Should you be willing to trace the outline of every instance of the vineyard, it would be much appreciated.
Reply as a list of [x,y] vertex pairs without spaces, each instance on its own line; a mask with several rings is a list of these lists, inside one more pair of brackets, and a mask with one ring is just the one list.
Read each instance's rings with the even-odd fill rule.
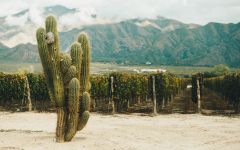
[[[234,111],[239,112],[239,101],[240,77],[239,73],[235,73],[224,76],[210,78],[195,78],[200,75],[193,75],[193,79],[187,78],[181,78],[169,73],[139,74],[114,72],[116,73],[97,75],[92,75],[90,80],[91,82],[91,89],[90,91],[92,100],[91,107],[91,111],[96,111],[108,113],[112,113],[114,111],[119,113],[124,112],[153,112],[153,105],[154,96],[153,89],[153,76],[155,79],[155,92],[157,112],[161,112],[164,104],[166,106],[175,99],[175,96],[185,90],[188,85],[192,85],[192,100],[195,104],[197,102],[196,81],[200,79],[200,90],[201,96],[204,96],[203,87],[218,94],[221,98],[229,104],[234,106]],[[32,107],[32,109],[40,111],[54,111],[54,102],[51,102],[49,96],[45,79],[43,74],[34,74],[30,73],[26,74],[8,74],[0,73],[0,105],[3,107],[8,109],[25,111]]]
[[[115,108],[117,112],[127,111],[128,107],[130,107],[138,103],[145,103],[152,100],[153,93],[152,88],[152,77],[155,76],[156,98],[157,106],[161,105],[163,100],[167,103],[172,100],[175,95],[182,89],[186,88],[187,84],[189,84],[191,80],[183,78],[179,78],[172,74],[163,73],[153,74],[141,74],[119,73],[111,73],[113,74],[101,75],[97,75],[91,76],[91,94],[93,101],[92,106],[93,110],[106,111],[112,111],[112,104],[109,108],[110,103],[115,102]],[[27,107],[29,102],[27,99],[29,90],[32,107],[36,110],[47,110],[53,108],[52,105],[54,105],[50,100],[45,81],[43,74],[5,74],[1,73],[0,76],[0,94],[1,106],[7,107],[11,107],[16,106],[20,108]],[[113,83],[111,86],[111,77],[113,79]],[[29,89],[27,88],[27,84],[29,84]]]
[[239,112],[240,104],[240,74],[238,73],[232,73],[234,74],[230,74],[223,76],[217,77],[205,79],[204,82],[204,87],[208,88],[209,89],[218,93],[222,98],[223,99],[228,102],[228,103],[233,105],[236,112]]

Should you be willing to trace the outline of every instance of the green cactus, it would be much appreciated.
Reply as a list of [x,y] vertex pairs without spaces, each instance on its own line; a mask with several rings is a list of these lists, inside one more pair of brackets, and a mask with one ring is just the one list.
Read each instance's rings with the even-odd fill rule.
[[67,141],[71,141],[71,140],[74,136],[77,130],[78,122],[78,116],[79,118],[78,109],[79,104],[80,88],[80,84],[78,79],[77,78],[73,78],[69,83],[69,87],[68,102],[68,117],[66,123],[66,129],[67,131],[65,136],[65,140]]
[[80,113],[83,113],[85,111],[89,111],[90,109],[90,96],[88,92],[84,92],[83,94],[81,103],[80,108]]
[[90,46],[87,34],[85,33],[81,33],[78,38],[78,41],[81,45],[83,52],[82,64],[81,73],[81,80],[80,82],[82,86],[82,93],[86,91],[87,92],[89,92],[90,88],[90,75],[89,77],[90,71],[90,66],[89,68],[90,62]]
[[[82,66],[80,76],[81,89],[82,101],[80,101],[80,112],[79,116],[80,118],[78,124],[78,131],[82,130],[83,128],[86,124],[88,120],[89,116],[90,101],[90,96],[88,93],[90,89],[90,66],[90,46],[87,34],[85,33],[81,33],[78,38],[78,41],[81,45],[83,52],[82,62]],[[83,118],[85,119],[82,119]]]
[[80,44],[76,42],[77,43],[74,43],[71,47],[71,53],[72,63],[75,67],[76,65],[77,74],[76,78],[80,81],[81,68],[82,60],[82,49]]
[[69,83],[70,80],[76,76],[77,70],[76,72],[76,67],[72,65],[68,68],[68,69],[64,76],[64,80],[63,78],[65,84]]
[[75,134],[78,129],[82,129],[86,124],[89,118],[90,100],[89,90],[90,90],[89,78],[90,48],[86,33],[80,35],[78,39],[79,42],[75,42],[71,47],[71,55],[60,53],[59,42],[59,38],[57,30],[57,22],[53,16],[48,16],[45,22],[46,28],[47,29],[39,28],[36,33],[38,49],[46,79],[48,89],[51,100],[54,101],[57,109],[57,117],[56,140],[58,142],[71,141]]
[[71,56],[67,54],[64,54],[62,60],[60,60],[60,65],[62,73],[65,74],[66,73],[68,69],[71,65],[72,61],[71,63]]
[[80,114],[79,118],[80,117],[78,125],[78,131],[83,129],[87,123],[89,118],[90,104],[90,96],[88,92],[84,92],[82,98],[80,105]]
[[78,131],[83,129],[87,123],[90,115],[89,111],[84,111],[83,115],[82,113],[79,119],[80,121],[79,120],[80,123],[78,125]]

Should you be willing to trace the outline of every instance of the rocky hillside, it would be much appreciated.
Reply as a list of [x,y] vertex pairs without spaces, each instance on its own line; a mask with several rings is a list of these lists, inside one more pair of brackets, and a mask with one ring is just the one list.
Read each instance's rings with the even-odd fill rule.
[[211,66],[217,64],[225,64],[236,67],[240,65],[240,23],[236,24],[230,24],[210,23],[204,26],[200,26],[192,24],[185,24],[172,20],[160,18],[154,20],[129,20],[115,24],[103,25],[94,25],[85,27],[82,29],[74,29],[70,31],[61,33],[62,43],[63,49],[67,49],[67,47],[76,37],[79,32],[84,31],[90,34],[93,49],[92,56],[94,61],[101,61],[122,63],[131,64],[145,64],[146,62],[150,62],[155,65],[159,64],[170,65],[186,65],[207,66]]
[[[233,67],[240,67],[240,23],[236,24],[230,24],[212,23],[202,26],[195,24],[186,24],[179,21],[160,17],[155,18],[157,19],[137,19],[127,20],[115,23],[109,23],[89,25],[71,26],[61,26],[61,22],[62,18],[81,12],[77,9],[69,9],[62,6],[45,7],[43,15],[46,15],[52,13],[58,16],[60,27],[62,29],[60,33],[62,50],[67,51],[70,45],[76,38],[80,31],[85,31],[90,35],[92,46],[92,61],[99,62],[115,62],[121,64],[146,64],[146,62],[156,65],[176,65],[199,66],[212,66],[218,64],[226,64]],[[39,57],[37,51],[36,45],[30,43],[36,42],[35,37],[35,31],[38,26],[35,24],[33,19],[29,10],[25,10],[11,16],[1,17],[0,20],[0,43],[0,57],[0,61],[31,62],[39,62]],[[9,25],[12,18],[17,19],[15,18],[27,17],[24,25]],[[91,19],[98,19],[97,14],[89,14]],[[4,45],[11,45],[12,49],[8,47]]]
[[36,63],[40,62],[40,58],[38,53],[36,45],[30,44],[31,43],[24,44],[20,44],[12,48],[9,48],[0,43],[0,62],[11,63]]

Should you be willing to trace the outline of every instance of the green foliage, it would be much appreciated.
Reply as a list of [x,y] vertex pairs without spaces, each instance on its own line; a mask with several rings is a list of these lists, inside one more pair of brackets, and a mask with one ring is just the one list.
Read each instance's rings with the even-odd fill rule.
[[217,76],[225,75],[225,74],[229,73],[230,69],[227,65],[221,64],[217,65],[215,65],[212,72],[214,74]]
[[46,83],[45,78],[43,74],[36,74],[30,73],[28,74],[27,75],[27,76],[29,83],[31,99],[35,101],[48,101],[50,98],[48,92]]
[[114,97],[120,97],[122,100],[130,98],[137,98],[137,97],[146,95],[148,92],[148,79],[146,75],[141,74],[137,74],[119,73],[113,73],[108,76],[114,78],[114,83],[113,81],[114,87],[114,91],[113,93]]
[[118,112],[126,111],[126,104],[128,101],[130,105],[134,105],[139,99],[144,100],[152,97],[152,76],[154,75],[156,79],[156,83],[155,84],[158,103],[160,104],[163,99],[169,100],[171,97],[176,95],[180,89],[184,89],[190,81],[190,79],[179,78],[174,75],[166,73],[146,74],[137,74],[125,73],[115,72],[108,75],[96,75],[91,78],[91,85],[92,83],[91,94],[94,99],[102,99],[111,97],[110,86],[110,78],[113,77],[113,96],[115,103]]
[[233,104],[235,107],[236,111],[239,111],[240,95],[240,73],[231,73],[233,74],[228,74],[224,76],[217,77],[205,79],[204,82],[204,86],[212,90],[217,92],[224,98],[229,101],[229,103]]
[[97,99],[99,99],[104,98],[109,96],[108,81],[109,76],[107,75],[94,75],[90,77],[91,85],[91,91],[90,91],[92,98]]
[[[90,79],[91,83],[91,91],[90,89],[91,97],[97,101],[101,99],[106,99],[111,98],[110,87],[110,77],[114,77],[114,89],[113,96],[117,105],[121,103],[127,104],[125,103],[128,101],[132,104],[136,103],[139,98],[145,100],[146,97],[151,98],[152,94],[152,81],[151,76],[154,75],[156,79],[156,90],[158,103],[161,103],[162,99],[169,99],[173,96],[177,94],[180,89],[184,89],[191,81],[191,79],[185,78],[179,78],[175,75],[166,73],[146,74],[136,74],[115,72],[107,75],[92,75]],[[31,96],[32,100],[37,101],[50,101],[45,80],[43,74],[27,74],[30,86]],[[118,111],[126,110],[126,105],[120,105]],[[86,108],[82,107],[83,109],[80,108],[80,112],[84,114],[84,111],[89,111],[89,108],[85,107]],[[80,106],[85,105],[83,101],[84,97],[82,97]],[[17,78],[14,80],[18,80],[21,78]],[[23,90],[23,85],[20,89]],[[1,74],[2,77],[5,74]],[[14,75],[17,77],[20,75]],[[83,94],[86,96],[87,94]]]
[[24,85],[26,76],[23,74],[6,74],[0,73],[0,99],[4,104],[7,101],[16,100],[20,102],[24,97]]
[[175,96],[181,88],[186,88],[186,86],[187,80],[179,78],[172,74],[164,73],[156,73],[158,74],[153,74],[149,76],[149,92],[151,96],[153,95],[152,92],[152,76],[155,76],[155,85],[156,93],[157,103],[160,105],[163,99],[168,100],[172,97],[170,96]]

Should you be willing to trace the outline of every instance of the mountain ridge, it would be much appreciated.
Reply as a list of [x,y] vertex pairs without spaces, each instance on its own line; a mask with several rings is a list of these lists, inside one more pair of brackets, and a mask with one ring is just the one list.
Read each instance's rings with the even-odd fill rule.
[[[76,39],[80,32],[87,32],[90,37],[92,45],[92,54],[91,52],[92,61],[97,62],[111,62],[130,65],[135,64],[145,64],[149,62],[154,65],[174,65],[197,66],[213,66],[217,64],[225,64],[234,67],[240,67],[240,23],[231,23],[227,24],[212,22],[205,25],[191,24],[187,24],[177,20],[160,17],[156,17],[155,19],[143,18],[128,19],[123,21],[104,24],[95,24],[78,26],[69,30],[65,30],[59,33],[60,36],[61,50],[68,51],[70,46]],[[20,28],[17,26],[8,26],[4,21],[5,17],[0,17],[0,35],[2,35],[0,39],[0,61],[7,61],[24,62],[37,63],[40,61],[37,50],[37,46],[30,43],[36,42],[35,33],[37,26],[27,22],[27,25]],[[72,9],[61,6],[48,7],[44,9],[45,13],[54,13],[59,16],[79,12],[79,10],[72,8]],[[13,15],[21,16],[28,15],[29,10],[24,10]],[[6,40],[8,44],[17,44],[11,48],[6,46]],[[88,15],[93,19],[98,17],[91,14]],[[16,43],[22,40],[25,42]],[[27,40],[31,37],[31,41]]]
[[[66,32],[60,32],[61,45],[62,49],[68,49],[70,45],[76,38],[79,33],[83,31],[88,33],[90,36],[92,44],[92,60],[95,62],[113,62],[121,64],[145,64],[146,62],[150,62],[154,65],[175,65],[198,66],[211,66],[222,63],[234,67],[240,67],[240,23],[232,24],[210,23],[204,26],[199,26],[196,28],[191,29],[184,27],[167,32],[161,32],[160,30],[150,27],[140,27],[136,25],[131,20],[113,24],[103,25],[96,25],[86,26],[80,29],[76,29],[76,28]],[[0,60],[12,60],[22,62],[39,62],[39,58],[36,45],[28,43],[29,44],[21,44],[9,49],[10,49],[8,53],[0,51]]]

